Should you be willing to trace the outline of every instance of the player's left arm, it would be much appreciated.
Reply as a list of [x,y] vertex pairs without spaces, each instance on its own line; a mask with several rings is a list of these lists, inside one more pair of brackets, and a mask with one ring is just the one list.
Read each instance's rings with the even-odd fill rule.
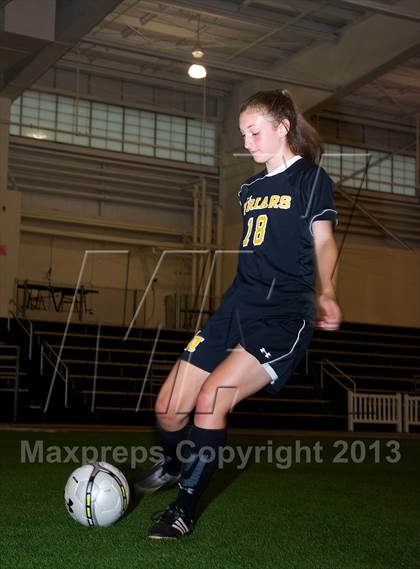
[[319,294],[317,300],[318,315],[317,324],[318,327],[326,330],[338,330],[342,317],[341,311],[336,296],[334,282],[334,271],[337,260],[337,248],[333,234],[332,223],[328,220],[318,220],[313,223],[312,228],[316,264],[319,282]]

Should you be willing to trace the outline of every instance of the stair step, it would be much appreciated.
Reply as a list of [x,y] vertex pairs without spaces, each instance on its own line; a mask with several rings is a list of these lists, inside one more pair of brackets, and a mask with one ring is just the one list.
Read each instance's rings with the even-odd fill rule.
[[[242,418],[243,425],[251,417],[259,417],[258,425],[270,420],[272,424],[301,426],[321,424],[330,427],[346,428],[346,392],[337,385],[335,394],[326,381],[320,389],[319,364],[321,360],[327,358],[353,379],[362,393],[394,393],[398,391],[415,392],[418,374],[420,388],[420,331],[415,329],[344,323],[339,331],[329,332],[316,331],[308,355],[308,375],[302,362],[278,395],[269,395],[263,390],[235,406],[232,416]],[[87,417],[89,421],[120,421],[125,424],[138,421],[138,415],[125,412],[134,411],[140,395],[147,399],[140,401],[152,423],[153,405],[160,388],[193,332],[189,331],[161,330],[159,336],[156,329],[133,329],[125,342],[126,328],[115,326],[102,326],[99,341],[99,359],[94,377],[98,326],[72,322],[68,329],[63,347],[62,360],[69,368],[69,397],[70,409],[63,410],[64,383],[60,380],[55,383],[48,419],[52,416],[78,422]],[[27,362],[27,348],[22,345],[21,385],[22,403],[40,420],[43,405],[36,402],[45,400],[45,393],[53,374],[53,367],[48,366],[42,379],[38,378],[39,350],[35,350],[34,361]],[[56,353],[61,352],[65,323],[34,323],[35,332],[34,347],[46,340]],[[14,392],[15,366],[11,365],[16,356],[6,352],[8,360],[0,358],[0,380],[8,392]],[[21,332],[12,338],[13,330],[7,337],[8,341],[19,337],[19,342],[27,341]],[[98,404],[93,414],[89,409],[93,396]],[[156,350],[150,367],[149,358],[157,336]],[[5,330],[4,320],[0,319],[0,329]],[[4,409],[9,398],[4,396]],[[98,389],[93,390],[93,380]]]

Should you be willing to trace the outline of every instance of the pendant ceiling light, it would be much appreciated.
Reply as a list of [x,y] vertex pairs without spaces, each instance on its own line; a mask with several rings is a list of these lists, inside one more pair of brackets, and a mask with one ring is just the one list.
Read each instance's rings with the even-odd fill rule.
[[[201,79],[206,77],[207,73],[205,66],[200,63],[192,63],[188,70],[188,74],[191,78],[196,79]],[[197,31],[197,35],[195,47],[192,51],[192,55],[195,60],[199,60],[204,57],[204,52],[200,44],[199,34],[200,22],[200,17],[198,17]]]

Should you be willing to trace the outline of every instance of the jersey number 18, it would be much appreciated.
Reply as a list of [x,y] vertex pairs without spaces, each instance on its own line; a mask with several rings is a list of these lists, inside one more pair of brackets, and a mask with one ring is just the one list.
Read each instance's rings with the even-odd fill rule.
[[[264,241],[267,223],[268,218],[266,214],[261,214],[256,218],[255,229],[252,242],[256,246],[260,245]],[[248,226],[246,235],[242,243],[243,247],[247,247],[250,239],[254,224],[254,217],[250,217],[248,220]]]

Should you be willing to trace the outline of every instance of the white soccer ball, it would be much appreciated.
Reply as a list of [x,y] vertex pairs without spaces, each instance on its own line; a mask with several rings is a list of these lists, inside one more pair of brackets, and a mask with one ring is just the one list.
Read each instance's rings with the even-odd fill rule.
[[119,469],[106,462],[98,462],[80,466],[72,473],[67,481],[64,492],[65,506],[71,517],[82,525],[90,527],[99,527],[108,526],[114,523],[124,514],[127,509],[130,497],[129,487],[126,478]]

